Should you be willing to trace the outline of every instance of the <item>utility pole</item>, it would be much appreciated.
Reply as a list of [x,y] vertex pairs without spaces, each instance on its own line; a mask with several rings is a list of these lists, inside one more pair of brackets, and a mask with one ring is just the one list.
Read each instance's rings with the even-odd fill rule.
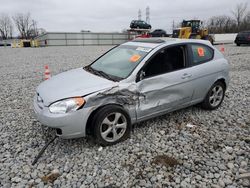
[[141,20],[142,18],[142,14],[141,9],[139,9],[138,14],[138,20]]
[[176,29],[175,28],[175,21],[173,19],[172,26],[172,30]]
[[146,21],[149,25],[150,23],[150,9],[148,5],[146,8]]

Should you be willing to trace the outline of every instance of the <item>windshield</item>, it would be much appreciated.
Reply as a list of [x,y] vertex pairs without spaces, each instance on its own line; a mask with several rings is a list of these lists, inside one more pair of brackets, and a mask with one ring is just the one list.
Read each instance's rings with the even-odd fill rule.
[[118,78],[123,79],[129,76],[129,75],[134,69],[141,61],[151,50],[151,48],[140,47],[138,46],[121,45],[113,49],[101,57],[93,63],[90,67],[96,71],[98,71],[108,75],[111,77],[115,77]]

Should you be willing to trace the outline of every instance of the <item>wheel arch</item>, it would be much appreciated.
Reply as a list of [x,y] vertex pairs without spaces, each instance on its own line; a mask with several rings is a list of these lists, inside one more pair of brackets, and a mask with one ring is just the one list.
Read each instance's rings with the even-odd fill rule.
[[224,83],[223,84],[225,88],[225,90],[226,90],[228,86],[227,85],[225,78],[221,78],[217,79],[215,83],[218,82]]
[[225,92],[228,86],[227,85],[226,79],[222,77],[220,77],[216,79],[215,78],[214,82],[210,82],[212,83],[207,89],[205,93],[205,95],[203,99],[204,100],[211,87],[217,82],[219,82],[223,83],[223,84],[225,87]]
[[126,112],[131,122],[131,118],[129,113],[127,109],[125,109],[123,105],[115,103],[108,103],[110,104],[105,104],[98,107],[90,113],[89,117],[88,117],[85,130],[86,131],[86,135],[92,135],[93,133],[93,129],[91,129],[92,122],[94,117],[98,111],[99,111],[105,107],[110,106],[115,106],[119,107],[125,111],[123,112]]

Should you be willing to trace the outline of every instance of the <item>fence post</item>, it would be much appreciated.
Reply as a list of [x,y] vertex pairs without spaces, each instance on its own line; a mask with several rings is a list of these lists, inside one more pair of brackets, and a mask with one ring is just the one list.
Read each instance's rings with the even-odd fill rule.
[[68,46],[67,39],[67,33],[65,33],[65,38],[66,46]]

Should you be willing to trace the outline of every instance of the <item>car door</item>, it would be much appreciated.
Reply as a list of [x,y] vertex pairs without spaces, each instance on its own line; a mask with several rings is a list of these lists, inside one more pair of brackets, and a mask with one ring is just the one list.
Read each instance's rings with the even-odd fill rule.
[[[188,68],[188,63],[189,59],[187,47],[186,45],[176,45],[159,50],[149,61],[148,61],[138,74],[138,82],[136,83],[138,92],[140,93],[139,102],[137,109],[137,119],[140,120],[147,119],[147,118],[162,114],[172,110],[187,106],[190,104],[195,86],[189,81],[193,78],[191,74],[189,74],[190,68]],[[180,64],[177,67],[176,64]]]
[[194,44],[189,44],[191,54],[190,69],[190,74],[192,74],[192,82],[196,87],[195,86],[192,102],[194,104],[203,100],[205,97],[208,91],[212,85],[217,79],[221,71],[223,71],[220,61],[221,60],[213,60],[214,54],[214,50],[210,47],[206,45],[197,43],[192,43]]

